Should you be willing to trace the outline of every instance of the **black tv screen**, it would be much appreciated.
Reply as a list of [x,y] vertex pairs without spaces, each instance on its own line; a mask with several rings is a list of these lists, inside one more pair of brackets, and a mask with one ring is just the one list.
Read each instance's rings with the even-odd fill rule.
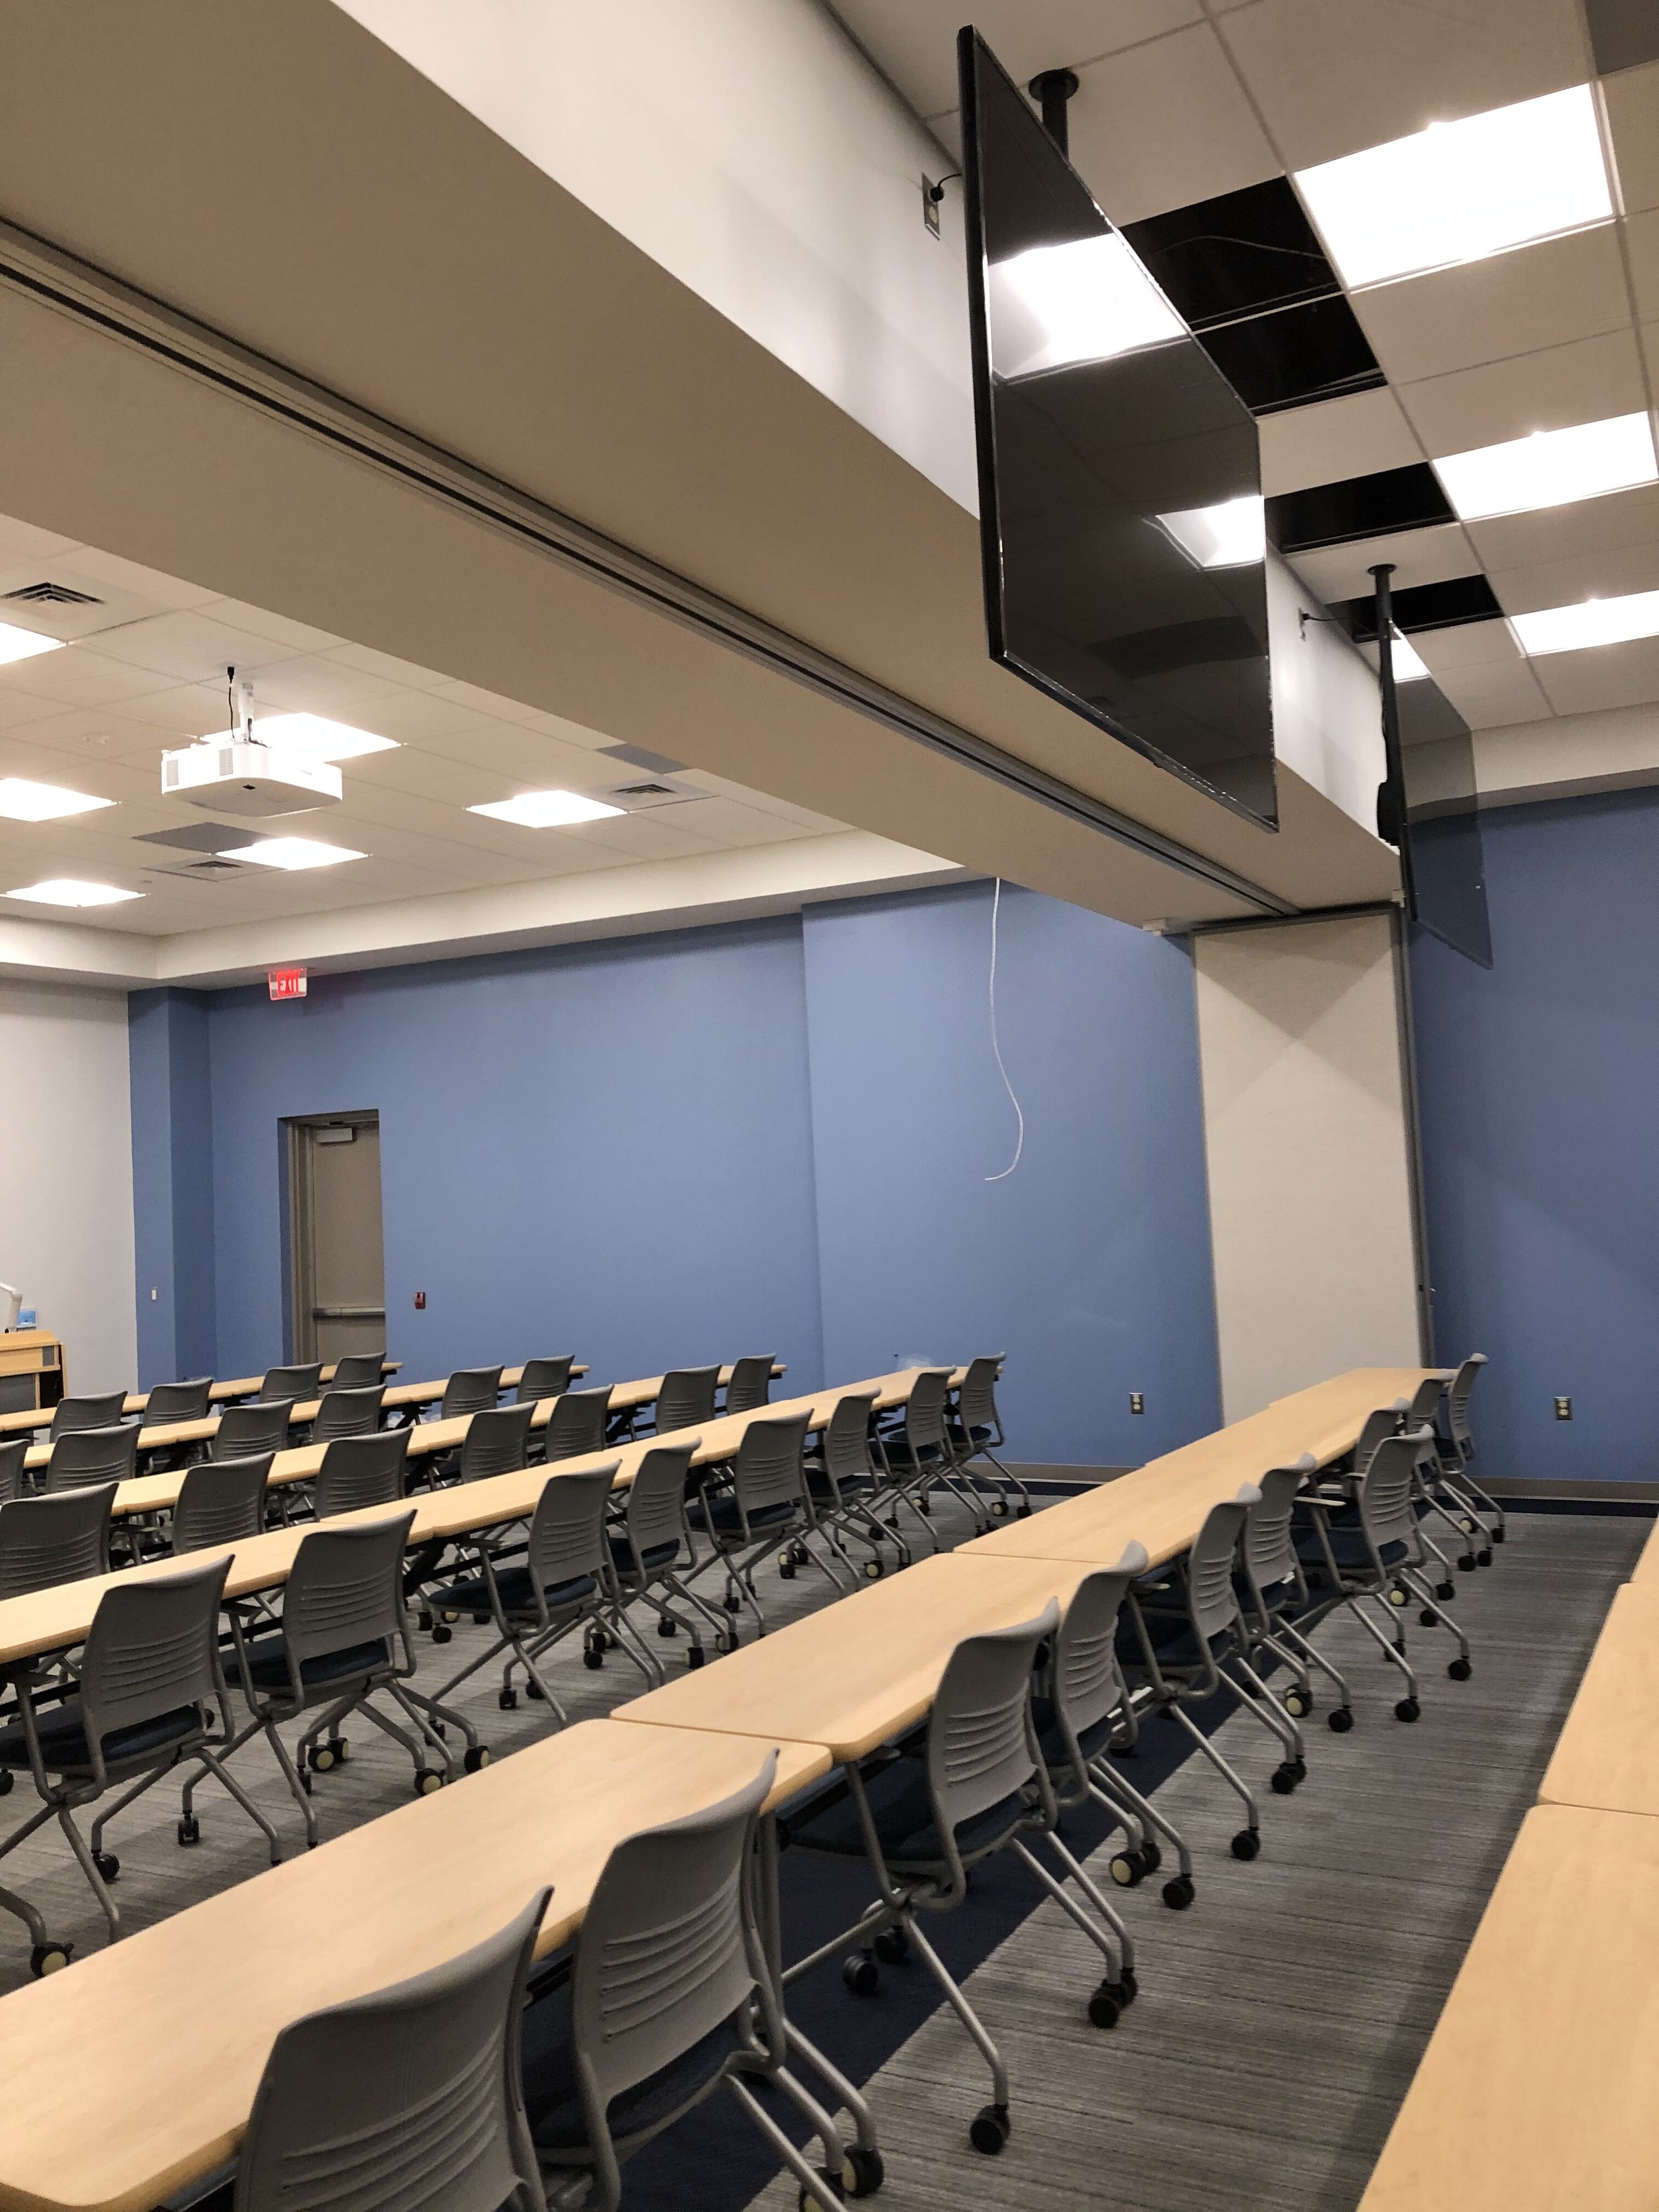
[[1111,223],[977,33],[959,33],[969,277],[987,623],[992,657],[1121,742],[1263,824],[1277,825],[1258,432],[1253,417]]

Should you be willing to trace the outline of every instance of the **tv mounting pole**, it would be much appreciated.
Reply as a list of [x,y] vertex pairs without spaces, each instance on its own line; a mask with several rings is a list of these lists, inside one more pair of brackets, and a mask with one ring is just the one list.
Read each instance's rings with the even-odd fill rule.
[[1077,75],[1067,67],[1046,70],[1031,80],[1027,88],[1030,96],[1040,102],[1043,126],[1063,155],[1069,159],[1067,104],[1080,87]]

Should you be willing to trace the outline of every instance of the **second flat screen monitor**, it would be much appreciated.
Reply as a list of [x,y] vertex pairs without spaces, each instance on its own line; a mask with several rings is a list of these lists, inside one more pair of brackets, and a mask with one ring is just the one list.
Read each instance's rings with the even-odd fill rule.
[[1259,444],[1254,419],[1106,217],[977,33],[965,29],[959,36],[969,276],[988,625],[993,656],[1121,741],[1263,823],[1277,826]]

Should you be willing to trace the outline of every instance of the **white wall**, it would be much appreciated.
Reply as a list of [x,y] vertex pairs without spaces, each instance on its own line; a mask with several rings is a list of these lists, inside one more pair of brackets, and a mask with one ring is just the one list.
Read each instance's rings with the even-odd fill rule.
[[1357,1365],[1415,1364],[1420,1358],[1413,1197],[1390,917],[1374,913],[1200,934],[1194,940],[1198,1018],[1224,1415],[1230,1423],[1291,1392]]
[[1346,635],[1326,617],[1322,602],[1304,589],[1285,562],[1269,550],[1267,575],[1276,757],[1374,835],[1376,793],[1385,770],[1378,677]]
[[137,1381],[133,1197],[126,998],[121,992],[67,989],[0,981],[0,1278],[21,1287],[25,1302],[64,1342],[70,1389],[131,1389]]
[[921,179],[957,167],[816,0],[338,0],[347,12],[492,131],[972,512],[977,503],[960,186],[947,188],[938,240],[923,226]]

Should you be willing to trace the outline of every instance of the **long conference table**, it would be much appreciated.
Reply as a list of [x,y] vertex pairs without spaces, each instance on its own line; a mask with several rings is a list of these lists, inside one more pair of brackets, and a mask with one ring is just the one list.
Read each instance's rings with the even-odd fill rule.
[[[215,1381],[210,1392],[210,1403],[222,1406],[255,1396],[263,1385],[263,1375]],[[0,1414],[0,1437],[49,1426],[56,1410],[55,1405]],[[127,1393],[121,1408],[125,1416],[143,1413],[148,1406],[149,1392]],[[380,1368],[383,1378],[399,1371],[401,1362],[383,1359]],[[332,1382],[337,1369],[333,1362],[322,1367],[320,1380],[325,1386]]]
[[[415,1802],[0,2001],[0,2069],[8,2115],[0,2130],[0,2212],[141,2212],[234,2155],[271,2040],[290,2019],[424,1969],[501,1923],[543,1882],[555,1887],[540,1952],[568,1940],[610,1847],[635,1829],[709,1802],[754,1774],[768,1748],[781,1753],[773,1806],[926,1714],[953,1646],[963,1636],[1029,1616],[1138,1537],[1158,1562],[1190,1545],[1209,1507],[1269,1468],[1310,1452],[1324,1465],[1349,1451],[1373,1407],[1414,1391],[1425,1370],[1364,1369],[1318,1386],[1115,1481],[844,1598],[596,1721],[567,1729],[436,1796]],[[619,1481],[629,1480],[648,1442],[417,1499],[411,1542],[523,1516],[547,1476],[617,1460]],[[0,1662],[17,1662],[82,1637],[107,1577],[0,1603]],[[273,1587],[285,1575],[301,1532],[276,1531],[233,1548],[228,1595]],[[820,1428],[844,1394],[876,1390],[879,1404],[902,1403],[918,1371],[911,1369],[767,1408],[773,1414],[805,1407]],[[702,1429],[703,1460],[728,1455],[751,1415],[726,1416]],[[108,2048],[112,2022],[123,2027],[120,2063],[99,2068],[65,2063],[64,2053]],[[1055,1557],[1030,1543],[1053,1522]],[[165,1561],[126,1576],[167,1571]]]

